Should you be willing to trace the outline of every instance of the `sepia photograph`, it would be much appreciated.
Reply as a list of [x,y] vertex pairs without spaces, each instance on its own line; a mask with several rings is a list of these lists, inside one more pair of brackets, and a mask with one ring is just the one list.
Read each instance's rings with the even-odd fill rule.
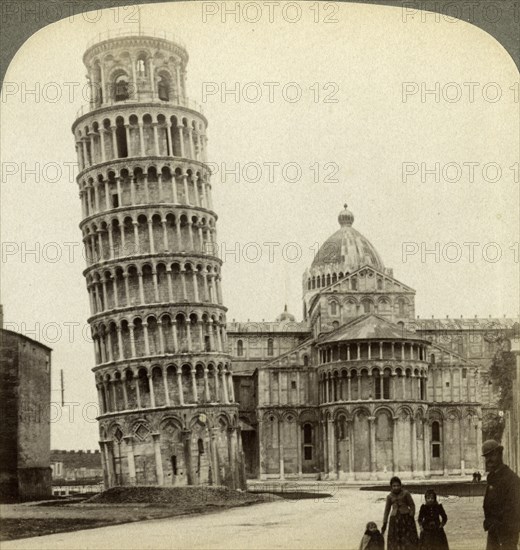
[[0,201],[1,260],[0,335],[0,543],[2,550],[291,549],[392,550],[519,550],[520,522],[520,0],[170,1],[3,0],[1,4]]

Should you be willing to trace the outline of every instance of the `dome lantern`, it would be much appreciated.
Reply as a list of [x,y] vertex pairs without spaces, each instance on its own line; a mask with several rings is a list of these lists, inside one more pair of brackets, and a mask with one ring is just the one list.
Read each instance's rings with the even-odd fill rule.
[[354,221],[354,216],[352,212],[348,210],[348,206],[345,202],[344,206],[344,210],[341,211],[338,216],[338,221],[340,225],[342,227],[346,226],[351,227]]

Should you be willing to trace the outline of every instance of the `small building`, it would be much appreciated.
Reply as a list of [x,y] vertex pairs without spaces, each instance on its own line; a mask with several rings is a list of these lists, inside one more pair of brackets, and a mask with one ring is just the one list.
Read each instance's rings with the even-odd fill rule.
[[88,450],[69,451],[63,450],[51,450],[51,457],[52,481],[52,491],[53,495],[64,496],[68,496],[76,494],[81,494],[101,492],[104,488],[103,479],[103,472],[101,454],[99,450],[92,451]]
[[52,491],[53,495],[66,496],[77,494],[81,494],[101,492],[104,488],[103,479],[103,472],[101,454],[99,450],[92,451],[88,450],[69,451],[63,450],[52,450],[50,459],[52,472]]
[[[50,432],[51,352],[50,348],[22,334],[0,328],[0,416],[2,420],[0,427],[0,501],[40,499],[51,495]],[[0,327],[4,326],[0,309]]]

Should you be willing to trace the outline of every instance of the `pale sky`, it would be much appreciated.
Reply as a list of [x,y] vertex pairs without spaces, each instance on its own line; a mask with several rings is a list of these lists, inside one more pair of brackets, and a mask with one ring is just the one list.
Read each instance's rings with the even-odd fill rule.
[[[252,166],[239,183],[230,175],[223,183],[219,173],[213,176],[213,200],[218,216],[218,242],[229,251],[238,247],[239,261],[229,252],[223,268],[223,292],[229,320],[273,320],[287,302],[290,310],[301,319],[302,273],[311,264],[315,247],[338,229],[337,216],[346,200],[355,216],[354,227],[370,239],[396,278],[416,289],[416,314],[423,316],[514,316],[519,312],[518,73],[512,59],[497,41],[478,28],[463,22],[406,20],[398,7],[339,4],[337,13],[314,13],[305,1],[298,21],[288,23],[277,10],[271,23],[265,10],[256,24],[210,14],[203,23],[202,3],[146,5],[141,12],[142,26],[171,31],[185,43],[189,53],[188,88],[190,98],[203,103],[202,86],[238,88],[252,99],[259,88],[263,95],[255,102],[217,94],[206,97],[210,161],[227,167],[260,165],[263,173],[256,183]],[[96,401],[93,346],[82,334],[89,312],[79,225],[81,213],[77,184],[64,163],[76,162],[71,126],[78,108],[89,99],[82,94],[86,71],[81,60],[88,41],[107,29],[137,30],[137,15],[133,8],[77,15],[41,29],[22,46],[7,71],[1,106],[2,190],[2,298],[7,326],[53,347],[53,390],[59,390],[59,369],[64,370],[66,402],[77,403],[74,417],[68,418],[70,408],[53,412],[62,418],[51,425],[53,448],[85,449],[97,447],[97,424],[81,418],[95,415],[88,403]],[[290,103],[281,92],[286,84],[286,98],[301,89],[301,100]],[[421,259],[421,250],[434,248],[439,246],[439,262],[432,253]],[[437,82],[440,95],[421,96],[421,90],[435,88]],[[439,163],[439,182],[425,172]],[[281,256],[283,246],[292,259],[299,249],[302,257],[292,262]],[[301,167],[301,179],[293,182],[293,163]],[[270,262],[268,242],[279,243]],[[267,82],[277,83],[271,103]],[[38,103],[27,91],[39,86]],[[262,253],[257,263],[245,260],[254,257],[256,249]],[[269,181],[268,163],[273,166],[274,182]],[[411,174],[403,179],[403,162]],[[404,261],[403,245],[412,253]],[[468,242],[476,243],[471,258]],[[331,104],[322,101],[327,97],[339,100]],[[337,22],[323,23],[327,14]],[[403,82],[409,94],[403,101]],[[39,254],[23,254],[38,247]]]

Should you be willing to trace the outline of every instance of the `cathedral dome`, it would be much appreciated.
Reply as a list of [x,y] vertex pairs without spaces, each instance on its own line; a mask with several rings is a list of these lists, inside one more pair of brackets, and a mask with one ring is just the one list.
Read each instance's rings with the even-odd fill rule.
[[288,312],[287,305],[285,305],[284,310],[276,319],[277,322],[290,321],[294,323],[295,319],[294,315],[293,315]]
[[313,261],[311,268],[312,273],[318,273],[323,270],[329,271],[331,267],[336,271],[346,274],[357,270],[365,265],[369,265],[380,271],[384,271],[384,265],[380,256],[375,248],[366,237],[352,227],[354,220],[354,215],[345,205],[338,217],[340,228],[324,242]]

